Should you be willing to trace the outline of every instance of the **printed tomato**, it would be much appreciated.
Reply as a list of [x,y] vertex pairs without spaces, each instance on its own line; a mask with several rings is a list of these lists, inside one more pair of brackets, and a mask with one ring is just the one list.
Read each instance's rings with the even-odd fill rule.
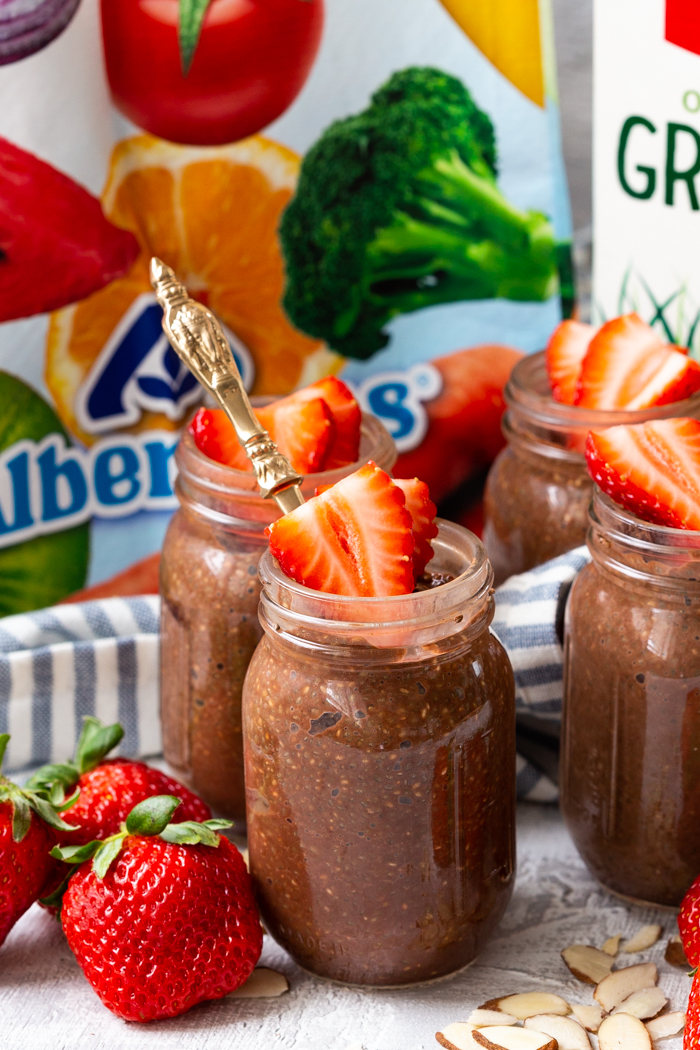
[[[323,22],[323,0],[210,0],[199,33],[192,29],[191,51],[183,60],[178,35],[181,3],[177,0],[102,0],[102,22],[107,70],[114,103],[132,122],[162,138],[185,144],[214,145],[233,142],[256,133],[282,114],[299,93],[308,75],[319,46]],[[188,56],[192,61],[185,76]]]

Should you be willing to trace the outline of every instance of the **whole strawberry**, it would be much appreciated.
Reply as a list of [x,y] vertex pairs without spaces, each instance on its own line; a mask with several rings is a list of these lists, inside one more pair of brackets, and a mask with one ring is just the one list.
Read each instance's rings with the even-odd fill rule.
[[77,799],[68,808],[70,824],[78,826],[75,830],[61,835],[59,841],[66,844],[86,843],[96,839],[103,839],[119,831],[121,825],[135,805],[146,798],[163,794],[176,795],[182,801],[175,821],[191,820],[202,821],[211,817],[211,811],[205,803],[185,787],[167,775],[140,762],[126,759],[105,759],[105,755],[119,743],[123,736],[121,724],[105,726],[96,718],[86,717],[74,760],[63,764],[44,766],[28,781],[32,787],[60,781],[66,789],[79,788]]
[[[68,832],[72,829],[62,821],[46,796],[27,789],[21,789],[0,775],[0,944],[2,944],[13,925],[39,897],[55,864],[50,852],[56,841],[56,831]],[[0,765],[9,739],[9,734],[1,734],[0,739]]]
[[694,977],[686,1013],[686,1019],[683,1037],[683,1046],[684,1050],[697,1050],[700,1045],[700,977],[697,971]]
[[678,926],[681,939],[686,956],[691,967],[698,967],[700,963],[700,875],[691,886],[683,899],[678,917]]
[[246,866],[237,848],[215,831],[231,824],[225,821],[168,823],[180,800],[170,796],[156,796],[138,804],[127,817],[126,830],[101,842],[53,849],[54,856],[80,866],[70,879],[63,900],[61,919],[67,940],[89,982],[107,1007],[123,1019],[143,1022],[179,1015],[201,1001],[223,997],[247,980],[259,957],[262,945],[262,932]]

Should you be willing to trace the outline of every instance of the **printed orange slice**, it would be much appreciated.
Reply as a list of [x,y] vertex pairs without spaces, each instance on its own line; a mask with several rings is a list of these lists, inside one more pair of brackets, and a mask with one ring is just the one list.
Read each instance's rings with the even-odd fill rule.
[[[280,305],[285,275],[276,232],[280,217],[295,188],[300,162],[296,153],[259,135],[225,147],[184,147],[146,135],[138,135],[116,144],[102,201],[105,213],[114,223],[135,233],[143,251],[127,275],[81,302],[51,314],[47,344],[46,379],[60,415],[71,431],[90,445],[99,435],[88,431],[77,419],[78,396],[104,347],[138,296],[151,293],[147,263],[154,253],[172,267],[194,297],[208,305],[249,350],[255,364],[254,394],[282,394],[338,368],[342,360],[291,326]],[[145,408],[125,431],[179,427],[183,421]]]

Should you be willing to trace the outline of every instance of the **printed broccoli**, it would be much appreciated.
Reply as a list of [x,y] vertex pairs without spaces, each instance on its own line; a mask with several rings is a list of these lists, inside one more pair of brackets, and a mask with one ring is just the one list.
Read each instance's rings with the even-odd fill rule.
[[368,110],[332,124],[309,151],[302,166],[297,192],[282,218],[280,231],[287,273],[284,306],[291,320],[304,332],[323,339],[336,351],[351,357],[366,359],[389,342],[384,329],[391,317],[440,303],[477,299],[546,300],[558,289],[554,234],[546,215],[518,210],[505,199],[496,182],[496,151],[492,123],[459,80],[434,68],[410,68],[394,74],[374,95]]

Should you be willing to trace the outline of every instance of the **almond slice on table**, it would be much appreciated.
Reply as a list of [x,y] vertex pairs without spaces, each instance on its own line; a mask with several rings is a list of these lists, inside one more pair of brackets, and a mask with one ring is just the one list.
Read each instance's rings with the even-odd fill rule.
[[622,952],[630,954],[640,952],[652,947],[658,940],[662,931],[661,925],[655,924],[651,924],[643,927],[628,941],[622,946]]
[[497,1025],[512,1025],[516,1023],[519,1018],[514,1015],[495,1009],[480,1008],[473,1011],[467,1020],[475,1027],[483,1027]]
[[[571,1010],[569,1004],[561,997],[553,993],[545,992],[528,992],[514,994],[489,1001],[481,1006],[480,1010],[494,1010],[509,1014],[519,1020],[523,1020],[538,1014],[548,1014],[567,1015]],[[499,1020],[500,1025],[511,1023]]]
[[628,1014],[620,1013],[606,1018],[602,1023],[598,1033],[599,1050],[653,1050],[650,1034],[644,1024],[638,1019]]
[[252,973],[246,982],[237,989],[229,993],[227,998],[266,998],[277,997],[289,991],[289,982],[284,974],[266,967],[257,967]]
[[610,1012],[635,992],[648,988],[656,984],[658,977],[657,965],[650,963],[631,966],[611,973],[598,984],[594,993],[594,997],[600,1004],[605,1012]]
[[563,950],[561,954],[564,961],[571,972],[577,979],[590,984],[598,984],[612,971],[613,958],[607,953],[588,945],[573,945]]
[[569,1017],[564,1017],[556,1015],[540,1015],[526,1019],[524,1023],[526,1029],[536,1031],[551,1036],[556,1040],[559,1050],[591,1050],[591,1042],[584,1028],[575,1020]]
[[588,1031],[593,1033],[597,1032],[602,1021],[602,1009],[598,1004],[592,1005],[582,1005],[576,1004],[572,1006],[572,1012],[581,1025]]
[[666,962],[674,966],[689,969],[690,965],[685,954],[680,936],[676,935],[668,941],[664,957]]
[[623,935],[619,934],[607,939],[602,946],[602,950],[604,953],[614,957],[618,954],[620,943]]
[[481,1029],[474,1029],[473,1038],[476,1043],[487,1050],[558,1050],[557,1040],[546,1035],[519,1027],[501,1026],[495,1026]]
[[678,1011],[662,1015],[646,1023],[646,1028],[653,1040],[661,1040],[679,1034],[685,1027],[686,1016],[682,1011]]
[[662,990],[655,986],[635,992],[614,1009],[613,1013],[627,1013],[642,1020],[653,1018],[665,1007],[668,1001]]
[[471,1023],[463,1022],[455,1022],[445,1027],[443,1030],[436,1033],[435,1037],[438,1043],[447,1050],[479,1050],[479,1044],[473,1040],[472,1035],[475,1028]]

